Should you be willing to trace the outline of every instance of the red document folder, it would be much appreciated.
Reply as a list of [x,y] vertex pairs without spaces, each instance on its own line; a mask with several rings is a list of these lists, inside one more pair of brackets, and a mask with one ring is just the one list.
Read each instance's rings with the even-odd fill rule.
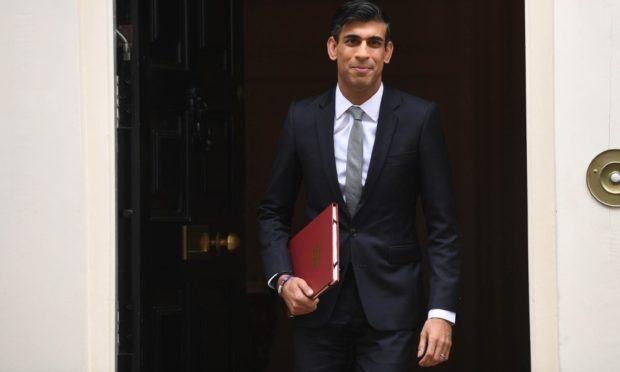
[[296,276],[304,279],[314,292],[313,298],[317,297],[332,285],[338,282],[339,278],[339,241],[338,204],[332,203],[322,212],[291,239],[289,244],[294,274]]

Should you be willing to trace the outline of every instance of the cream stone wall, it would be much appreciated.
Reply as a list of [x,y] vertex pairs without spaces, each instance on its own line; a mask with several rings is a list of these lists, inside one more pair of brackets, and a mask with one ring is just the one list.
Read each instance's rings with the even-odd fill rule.
[[0,16],[0,129],[0,201],[0,371],[114,371],[114,269],[114,158],[113,59],[113,2],[109,0],[88,1],[84,0],[10,0],[3,1]]
[[616,319],[620,310],[620,210],[602,206],[591,197],[586,187],[585,174],[590,162],[599,152],[620,146],[620,2],[609,0],[526,0],[528,135],[528,169],[530,279],[532,347],[532,370],[543,372],[617,371],[616,353],[620,348],[620,326]]
[[86,253],[85,249],[84,162],[80,116],[80,77],[77,5],[76,0],[53,1],[5,1],[0,15],[0,48],[3,52],[0,61],[0,109],[2,132],[0,139],[0,197],[2,204],[0,215],[0,330],[0,371],[43,371],[45,365],[56,371],[82,371],[85,364],[86,332]]
[[588,165],[597,154],[610,148],[620,148],[620,1],[600,0],[556,0],[555,23],[555,71],[557,235],[560,365],[562,372],[599,371],[618,371],[617,352],[620,348],[620,324],[617,320],[620,309],[620,209],[611,209],[600,204],[591,197],[586,187],[585,176]]

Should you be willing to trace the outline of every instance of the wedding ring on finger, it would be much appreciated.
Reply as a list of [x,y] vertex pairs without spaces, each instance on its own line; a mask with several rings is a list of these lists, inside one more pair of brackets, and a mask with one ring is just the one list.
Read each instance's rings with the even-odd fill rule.
[[440,353],[439,356],[443,359],[445,360],[448,359],[447,355],[442,353]]

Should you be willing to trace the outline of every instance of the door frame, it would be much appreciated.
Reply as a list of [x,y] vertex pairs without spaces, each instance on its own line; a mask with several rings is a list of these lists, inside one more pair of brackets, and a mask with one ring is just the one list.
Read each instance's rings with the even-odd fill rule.
[[[81,112],[83,136],[86,198],[85,203],[86,224],[85,228],[87,260],[87,336],[87,354],[85,361],[87,371],[116,371],[116,228],[115,121],[115,93],[114,0],[97,1],[77,0],[80,24]],[[527,147],[528,193],[528,235],[530,314],[532,371],[559,371],[558,330],[555,197],[554,116],[554,51],[553,46],[554,0],[525,0],[526,48]]]
[[87,315],[86,354],[84,363],[87,371],[115,371],[116,367],[116,218],[115,93],[115,67],[114,0],[102,0],[96,1],[78,0],[79,23],[80,75],[82,139],[84,154],[85,196],[85,215],[86,267]]
[[530,321],[531,371],[560,371],[559,352],[558,283],[556,227],[556,190],[555,124],[554,33],[555,15],[554,0],[525,0],[526,80],[526,104],[528,215],[528,258]]

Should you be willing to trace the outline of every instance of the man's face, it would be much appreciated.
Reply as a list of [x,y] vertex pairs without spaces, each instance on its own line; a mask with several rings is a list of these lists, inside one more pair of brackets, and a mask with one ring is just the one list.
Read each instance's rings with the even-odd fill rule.
[[380,87],[383,67],[384,63],[389,63],[393,50],[393,45],[391,41],[386,43],[385,39],[387,28],[385,23],[377,21],[369,21],[367,22],[353,22],[343,25],[337,41],[331,36],[327,43],[328,54],[331,59],[337,62],[338,76],[338,81],[343,93],[353,95],[370,97]]

